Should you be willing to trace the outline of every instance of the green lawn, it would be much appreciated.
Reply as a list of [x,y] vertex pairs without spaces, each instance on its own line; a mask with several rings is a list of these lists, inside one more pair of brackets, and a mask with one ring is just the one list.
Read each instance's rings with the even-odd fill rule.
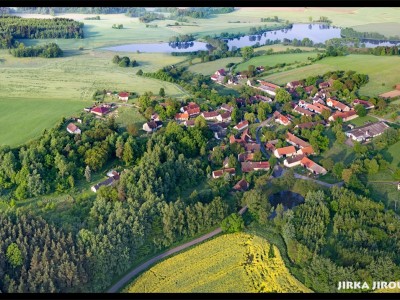
[[258,66],[262,66],[266,67],[267,66],[272,67],[277,64],[286,63],[286,64],[298,62],[305,62],[309,61],[307,57],[317,57],[317,52],[311,53],[306,52],[304,53],[294,53],[282,54],[266,55],[255,57],[237,66],[236,70],[239,71],[243,70],[247,70],[248,66],[251,65]]
[[300,47],[288,45],[279,44],[276,44],[272,45],[267,45],[256,48],[254,50],[255,53],[272,49],[273,52],[278,52],[285,51],[288,49],[300,49],[303,51],[313,51],[316,49],[313,47]]
[[400,63],[400,57],[396,56],[388,56],[356,55],[347,55],[349,56],[335,57],[329,57],[309,66],[303,67],[270,75],[264,77],[265,80],[273,82],[277,84],[285,84],[289,81],[303,79],[309,76],[321,75],[329,71],[338,70],[352,70],[369,75],[369,83],[360,89],[360,94],[363,95],[376,96],[384,92],[390,91],[395,84],[400,82],[400,74],[398,71],[398,66]]
[[119,108],[118,109],[118,116],[116,119],[117,123],[125,128],[128,124],[135,123],[139,125],[140,125],[140,129],[142,127],[143,123],[147,121],[137,110],[136,108],[128,107],[121,107]]
[[326,151],[322,153],[321,157],[326,158],[330,158],[335,162],[342,162],[346,165],[350,164],[354,159],[355,155],[353,149],[346,145],[341,145],[337,143],[334,143],[332,147]]
[[[374,117],[368,115],[364,117],[359,117],[357,118],[344,123],[345,124],[352,124],[356,126],[357,127],[365,125],[365,122],[369,122],[368,121],[372,122],[376,122],[379,120]],[[345,131],[346,131],[350,128],[347,127]]]

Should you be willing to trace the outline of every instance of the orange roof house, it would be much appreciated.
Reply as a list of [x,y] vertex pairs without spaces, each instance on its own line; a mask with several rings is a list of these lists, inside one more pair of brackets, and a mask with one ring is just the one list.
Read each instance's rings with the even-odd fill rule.
[[296,155],[296,150],[294,146],[287,146],[289,147],[284,147],[275,149],[274,154],[277,158],[286,157],[294,155]]

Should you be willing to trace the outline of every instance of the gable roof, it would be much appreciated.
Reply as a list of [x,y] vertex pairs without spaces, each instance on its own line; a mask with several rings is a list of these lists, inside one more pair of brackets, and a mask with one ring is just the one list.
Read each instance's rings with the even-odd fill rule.
[[186,112],[182,113],[178,113],[175,115],[175,119],[177,120],[182,119],[187,119],[189,118],[189,114]]
[[296,150],[294,146],[286,146],[288,147],[277,148],[276,150],[277,152],[280,156],[283,155],[291,154],[296,153]]
[[202,116],[205,118],[209,118],[216,117],[220,114],[219,113],[215,111],[210,111],[212,112],[202,112]]
[[117,94],[119,95],[117,96],[122,97],[129,97],[130,94],[127,92],[121,92]]
[[231,112],[233,111],[233,107],[229,104],[225,104],[225,103],[221,105],[221,109]]
[[240,130],[248,126],[249,124],[250,123],[246,120],[241,122],[240,122],[233,128]]
[[322,174],[328,172],[324,168],[313,161],[306,157],[303,157],[301,161],[301,165],[305,166],[308,169],[316,173],[317,174]]
[[301,152],[306,155],[310,155],[314,154],[314,151],[311,145],[306,147],[305,147],[301,149]]
[[234,190],[239,191],[243,190],[247,190],[249,186],[249,183],[244,179],[242,179],[238,182],[237,182],[233,188]]
[[261,80],[257,80],[260,84],[261,85],[267,87],[268,87],[274,90],[278,88],[279,88],[281,87],[277,85],[272,83]]
[[259,170],[267,170],[271,167],[270,166],[269,162],[265,161],[261,162],[241,162],[241,166],[242,172],[249,172]]
[[367,124],[353,129],[347,132],[347,134],[351,134],[356,137],[360,137],[363,136],[367,138],[382,134],[385,130],[389,128],[389,126],[385,123],[383,121],[379,121],[371,124]]
[[297,105],[296,105],[293,110],[300,114],[310,116],[314,115],[314,113],[301,107]]
[[109,112],[109,109],[103,106],[99,106],[101,107],[96,107],[90,110],[94,113],[105,114]]
[[74,132],[79,129],[75,124],[71,123],[69,123],[67,127],[67,129],[68,129],[72,132]]
[[330,119],[334,119],[335,120],[339,118],[342,118],[344,120],[355,115],[357,115],[356,111],[354,110],[349,110],[351,111],[343,112],[338,111],[331,116]]
[[289,132],[287,134],[287,141],[294,143],[294,144],[299,146],[300,148],[309,147],[310,145],[310,144],[303,140],[297,137]]

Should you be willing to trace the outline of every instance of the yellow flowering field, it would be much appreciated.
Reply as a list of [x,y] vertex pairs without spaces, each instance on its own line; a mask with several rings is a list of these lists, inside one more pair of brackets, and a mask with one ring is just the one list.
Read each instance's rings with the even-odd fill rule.
[[243,233],[236,233],[223,235],[189,250],[168,259],[156,265],[141,275],[123,291],[131,293],[176,292],[180,293],[201,292],[211,293],[216,292],[236,292],[240,293],[253,292],[312,292],[290,274],[281,257],[278,248],[260,237]]

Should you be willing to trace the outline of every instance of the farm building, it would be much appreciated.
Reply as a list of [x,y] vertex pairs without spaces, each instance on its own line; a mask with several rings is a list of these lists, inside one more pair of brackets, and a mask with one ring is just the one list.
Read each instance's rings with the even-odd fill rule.
[[[118,173],[114,171],[109,178],[91,187],[91,190],[96,193],[99,189],[100,187],[105,186],[110,186],[115,184],[119,179],[119,175]],[[109,175],[108,173],[107,175]]]
[[358,116],[355,110],[351,110],[347,112],[341,112],[337,111],[337,112],[330,116],[328,120],[330,121],[334,121],[339,118],[342,118],[343,122],[345,122],[349,121],[358,117]]
[[235,126],[233,128],[237,130],[241,131],[248,127],[249,123],[246,119],[245,121],[243,121],[239,123]]
[[119,100],[124,101],[128,101],[129,97],[130,94],[127,92],[121,92],[117,94],[119,95],[118,96]]
[[233,176],[237,173],[235,173],[235,168],[226,168],[228,169],[223,169],[214,171],[212,172],[212,176],[214,179],[222,177],[225,174],[230,174],[228,175]]
[[275,149],[274,154],[277,158],[285,157],[289,157],[297,154],[296,150],[294,146],[287,146],[289,147],[284,147]]
[[142,129],[147,132],[153,132],[162,127],[162,122],[160,121],[149,121],[151,122],[144,123]]
[[110,109],[109,108],[104,106],[99,106],[101,107],[96,107],[92,108],[90,112],[94,114],[99,116],[103,116],[109,113],[110,111]]
[[296,155],[298,156],[290,157],[286,158],[284,161],[284,166],[291,168],[296,166],[299,165],[300,165],[301,161],[305,156],[306,155]]
[[265,171],[269,170],[270,166],[269,162],[253,162],[247,161],[249,162],[241,162],[241,168],[243,173],[247,173],[253,171],[257,171],[261,170]]
[[352,138],[352,139],[360,142],[365,141],[377,136],[381,135],[385,130],[389,128],[387,124],[382,121],[378,122],[377,122],[359,127],[353,129],[345,133],[348,137]]
[[328,172],[324,168],[313,161],[306,157],[303,157],[301,161],[300,162],[301,166],[305,167],[308,170],[314,174],[320,174],[324,175]]

